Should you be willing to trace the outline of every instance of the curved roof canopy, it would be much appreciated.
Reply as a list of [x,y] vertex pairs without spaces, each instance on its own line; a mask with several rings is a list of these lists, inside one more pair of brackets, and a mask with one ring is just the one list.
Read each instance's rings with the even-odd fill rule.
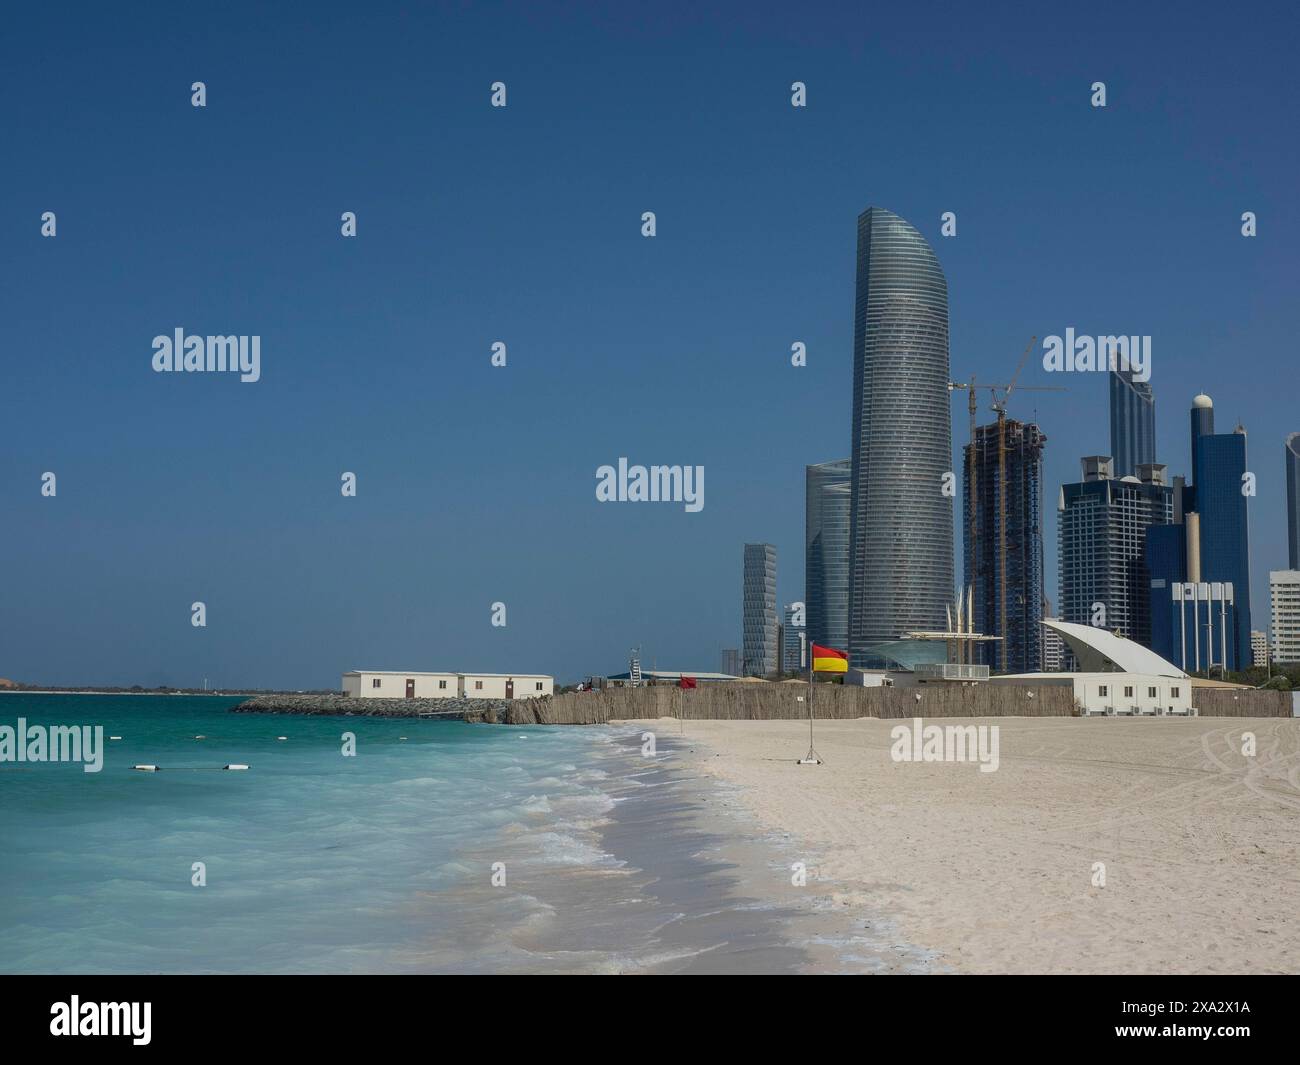
[[1043,619],[1042,624],[1059,633],[1068,645],[1078,661],[1080,672],[1121,672],[1180,678],[1186,678],[1187,674],[1151,650],[1131,640],[1101,628],[1051,619]]

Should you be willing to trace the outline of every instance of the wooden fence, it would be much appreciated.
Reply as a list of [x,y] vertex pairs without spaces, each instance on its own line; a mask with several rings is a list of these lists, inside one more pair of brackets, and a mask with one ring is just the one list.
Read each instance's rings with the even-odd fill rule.
[[[604,724],[612,721],[668,717],[723,720],[799,720],[808,717],[808,685],[789,683],[745,684],[707,684],[687,691],[671,686],[608,689],[603,692],[579,692],[513,702],[503,711],[492,710],[470,718],[514,724]],[[813,693],[813,716],[822,720],[867,718],[892,719],[955,717],[1068,717],[1078,713],[1072,689],[1065,685],[1018,686],[988,685],[929,685],[910,687],[863,687],[817,683]],[[1237,717],[1292,717],[1292,696],[1286,692],[1195,688],[1192,701],[1202,716]]]

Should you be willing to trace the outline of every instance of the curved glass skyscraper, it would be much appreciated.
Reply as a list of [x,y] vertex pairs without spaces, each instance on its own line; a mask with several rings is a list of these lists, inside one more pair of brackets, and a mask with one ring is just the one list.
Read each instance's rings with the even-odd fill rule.
[[898,641],[909,630],[945,630],[945,605],[953,600],[953,500],[942,492],[944,474],[952,470],[949,383],[948,299],[945,276],[931,247],[913,226],[891,212],[873,206],[858,217],[851,468],[851,523],[848,651],[853,666],[869,666],[943,659],[944,643],[912,644]]

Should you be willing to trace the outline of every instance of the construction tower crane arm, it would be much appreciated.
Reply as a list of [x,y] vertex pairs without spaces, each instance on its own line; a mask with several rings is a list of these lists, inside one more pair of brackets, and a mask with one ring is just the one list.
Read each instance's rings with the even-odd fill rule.
[[1025,349],[1015,372],[1003,395],[1000,406],[996,401],[993,406],[994,410],[1004,413],[1006,404],[1023,370],[1030,352],[1037,339],[1035,334],[1030,340]]

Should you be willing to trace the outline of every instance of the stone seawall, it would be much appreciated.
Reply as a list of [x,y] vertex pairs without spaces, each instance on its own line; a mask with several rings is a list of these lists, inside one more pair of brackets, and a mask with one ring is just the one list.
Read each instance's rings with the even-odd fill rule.
[[451,719],[462,718],[478,720],[488,713],[500,713],[512,705],[506,700],[491,700],[471,698],[358,698],[341,695],[270,695],[253,697],[232,708],[232,712],[323,715],[368,716],[407,718],[431,716]]

